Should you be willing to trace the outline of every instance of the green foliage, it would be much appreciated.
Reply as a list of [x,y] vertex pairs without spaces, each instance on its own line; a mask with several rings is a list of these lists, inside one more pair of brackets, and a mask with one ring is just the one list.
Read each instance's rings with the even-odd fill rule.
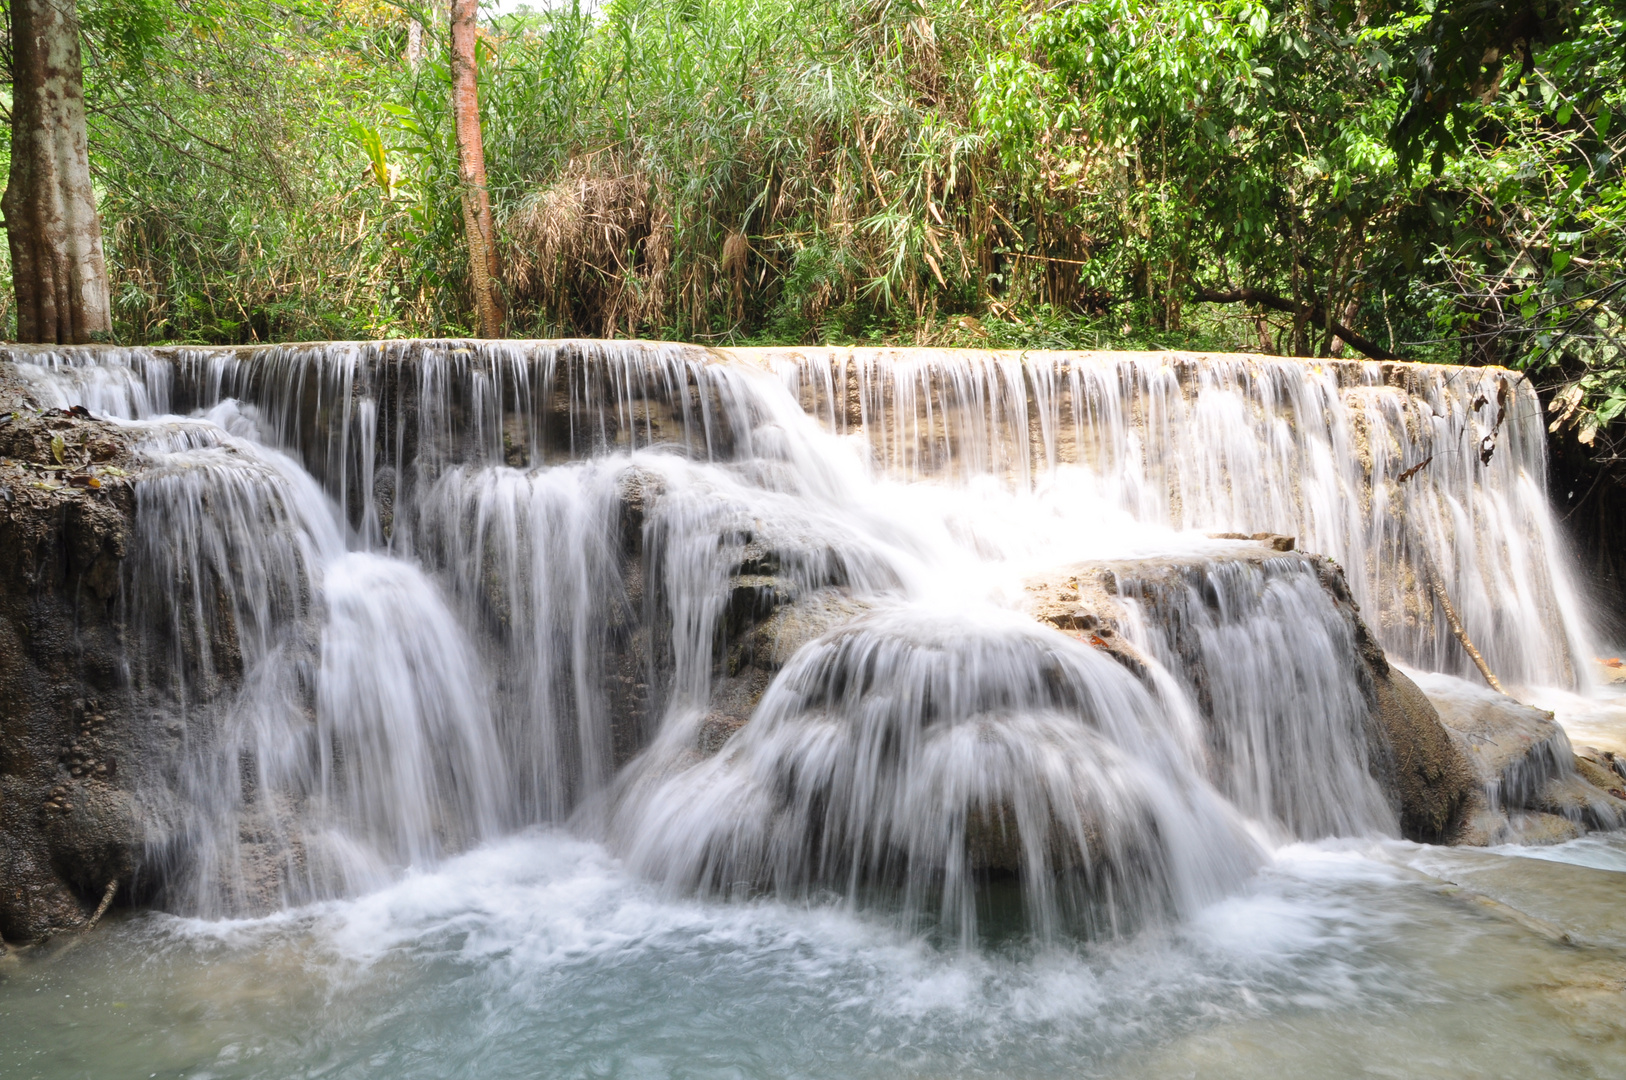
[[[1553,0],[1312,0],[1076,0],[1048,6],[1015,0],[613,0],[596,9],[567,4],[490,19],[480,39],[483,129],[511,334],[631,334],[713,341],[880,341],[969,345],[1244,348],[1313,355],[1341,349],[1336,322],[1408,358],[1516,364],[1563,390],[1555,421],[1601,431],[1626,411],[1620,332],[1626,193],[1621,184],[1626,37],[1620,0],[1581,5]],[[443,25],[425,21],[419,58],[408,60],[409,19],[432,20],[429,6],[298,0],[86,0],[84,18],[92,147],[113,271],[116,327],[121,339],[205,341],[467,333],[470,317]],[[1288,312],[1209,301],[1269,292]]]
[[1620,416],[1626,404],[1626,338],[1621,331],[1626,285],[1626,187],[1621,183],[1626,134],[1614,120],[1626,106],[1626,6],[1599,4],[1569,12],[1570,26],[1562,40],[1535,50],[1533,60],[1504,75],[1502,87],[1470,109],[1475,141],[1449,160],[1430,190],[1451,196],[1427,259],[1436,327],[1472,345],[1472,354],[1525,367],[1546,384],[1562,386],[1554,401],[1555,427],[1574,426],[1585,444]]

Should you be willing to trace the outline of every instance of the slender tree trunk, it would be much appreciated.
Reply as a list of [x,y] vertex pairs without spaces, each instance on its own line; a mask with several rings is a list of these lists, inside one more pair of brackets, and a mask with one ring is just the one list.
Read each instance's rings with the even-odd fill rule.
[[419,66],[423,52],[423,24],[418,20],[414,18],[408,20],[405,59],[409,69],[416,72]]
[[454,118],[458,145],[462,206],[470,257],[471,278],[480,337],[493,338],[502,336],[502,317],[496,293],[496,283],[499,273],[483,150],[478,105],[476,39],[478,0],[451,0],[451,64]]
[[0,208],[5,215],[16,298],[18,339],[23,342],[80,344],[111,337],[109,289],[100,224],[89,170],[78,21],[73,0],[10,0],[13,84],[11,170]]

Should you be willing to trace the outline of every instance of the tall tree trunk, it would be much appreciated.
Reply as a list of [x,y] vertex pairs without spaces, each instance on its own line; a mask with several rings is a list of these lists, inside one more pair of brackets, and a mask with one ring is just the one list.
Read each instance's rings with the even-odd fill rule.
[[478,0],[452,0],[450,17],[452,54],[453,109],[458,146],[462,206],[470,257],[470,265],[479,334],[487,338],[502,337],[502,317],[496,294],[496,283],[499,273],[482,142],[477,91],[476,37]]
[[0,208],[6,219],[17,307],[18,339],[23,342],[84,344],[111,335],[109,287],[96,202],[89,171],[78,20],[74,0],[10,0],[13,88],[11,170]]

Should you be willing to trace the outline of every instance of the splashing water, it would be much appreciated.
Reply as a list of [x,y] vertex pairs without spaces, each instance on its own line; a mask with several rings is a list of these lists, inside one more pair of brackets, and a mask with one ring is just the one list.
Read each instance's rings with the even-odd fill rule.
[[[1238,563],[1208,532],[1278,532],[1337,560],[1383,647],[1420,669],[1467,672],[1428,589],[1442,582],[1482,650],[1508,682],[1584,689],[1588,636],[1544,499],[1541,421],[1528,385],[1505,372],[1263,358],[849,350],[718,351],[630,342],[405,342],[236,349],[17,350],[11,357],[44,405],[79,404],[127,423],[146,460],[125,594],[138,639],[130,682],[163,710],[173,735],[139,792],[149,820],[150,873],[171,910],[214,917],[360,893],[525,825],[560,821],[606,841],[635,871],[677,892],[839,899],[971,942],[1007,875],[1030,933],[1105,935],[1186,918],[1241,888],[1265,857],[1257,838],[1392,835],[1396,821],[1371,775],[1352,633],[1304,557]],[[1019,614],[1028,574],[1080,563],[1112,564],[1147,678]]]

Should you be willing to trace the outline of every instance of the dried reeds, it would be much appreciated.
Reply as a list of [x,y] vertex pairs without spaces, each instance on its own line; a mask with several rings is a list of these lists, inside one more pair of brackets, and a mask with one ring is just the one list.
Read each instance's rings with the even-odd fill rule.
[[519,201],[504,222],[506,282],[511,298],[541,306],[557,323],[604,336],[637,332],[638,326],[657,322],[664,307],[672,253],[671,217],[656,195],[650,176],[613,153],[603,153],[572,159],[558,179]]

